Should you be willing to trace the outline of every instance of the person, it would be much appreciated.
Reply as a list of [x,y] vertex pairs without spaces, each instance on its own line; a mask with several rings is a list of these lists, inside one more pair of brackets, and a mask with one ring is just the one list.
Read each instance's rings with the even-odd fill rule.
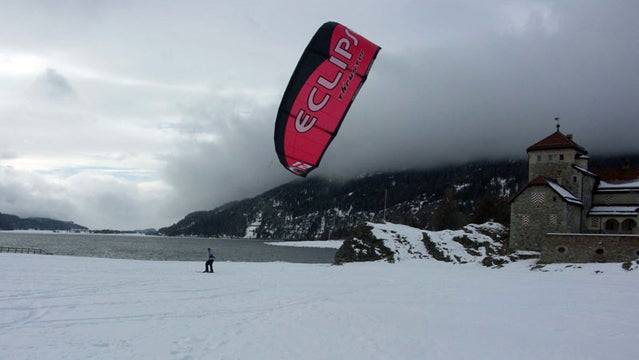
[[[214,253],[212,252],[211,248],[208,248],[208,258],[205,264],[205,272],[209,272],[214,273],[213,268],[213,263],[215,259]],[[210,272],[209,270],[210,268]]]

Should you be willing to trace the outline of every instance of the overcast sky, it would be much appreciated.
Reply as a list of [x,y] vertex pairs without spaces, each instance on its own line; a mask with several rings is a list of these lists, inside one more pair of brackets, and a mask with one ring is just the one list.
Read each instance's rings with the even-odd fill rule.
[[326,21],[338,21],[383,47],[365,83],[321,164],[310,176],[355,176],[366,172],[429,166],[482,158],[525,157],[525,148],[555,131],[554,116],[560,116],[561,129],[592,154],[639,151],[639,2],[633,0],[499,1],[492,0],[286,1],[239,0],[235,1],[0,0],[0,212],[24,216],[42,216],[71,221],[93,228],[127,229],[169,226],[191,211],[212,209],[227,202],[256,195],[275,186],[297,179],[279,164],[273,145],[274,120],[281,97],[300,55],[317,28]]

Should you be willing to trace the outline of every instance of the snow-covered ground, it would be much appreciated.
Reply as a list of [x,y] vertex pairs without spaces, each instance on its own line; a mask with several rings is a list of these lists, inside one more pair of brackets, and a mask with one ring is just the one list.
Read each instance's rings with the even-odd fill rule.
[[215,274],[198,273],[203,267],[202,262],[163,262],[14,254],[0,254],[0,358],[5,359],[627,359],[636,358],[639,338],[639,271],[624,271],[619,264],[554,265],[531,271],[532,260],[511,263],[500,269],[490,269],[475,263],[461,265],[438,262],[431,259],[347,264],[342,266],[281,263],[215,263]]
[[343,240],[316,240],[314,241],[289,241],[267,242],[266,244],[280,246],[307,247],[316,248],[332,248],[337,249],[343,244]]

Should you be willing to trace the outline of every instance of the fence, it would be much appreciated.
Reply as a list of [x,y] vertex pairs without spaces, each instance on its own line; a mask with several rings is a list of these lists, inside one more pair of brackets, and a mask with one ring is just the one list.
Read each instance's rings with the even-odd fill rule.
[[45,251],[41,249],[29,248],[6,247],[0,247],[0,253],[14,253],[33,254],[52,255],[54,254]]

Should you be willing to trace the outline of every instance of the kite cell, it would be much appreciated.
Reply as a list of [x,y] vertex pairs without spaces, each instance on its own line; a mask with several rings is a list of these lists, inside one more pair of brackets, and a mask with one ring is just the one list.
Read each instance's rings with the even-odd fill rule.
[[334,22],[327,22],[320,27],[304,51],[293,73],[282,99],[276,119],[274,139],[276,151],[283,166],[294,174],[304,177],[318,166],[327,148],[337,133],[344,118],[360,88],[365,81],[371,66],[381,48],[344,26]]

